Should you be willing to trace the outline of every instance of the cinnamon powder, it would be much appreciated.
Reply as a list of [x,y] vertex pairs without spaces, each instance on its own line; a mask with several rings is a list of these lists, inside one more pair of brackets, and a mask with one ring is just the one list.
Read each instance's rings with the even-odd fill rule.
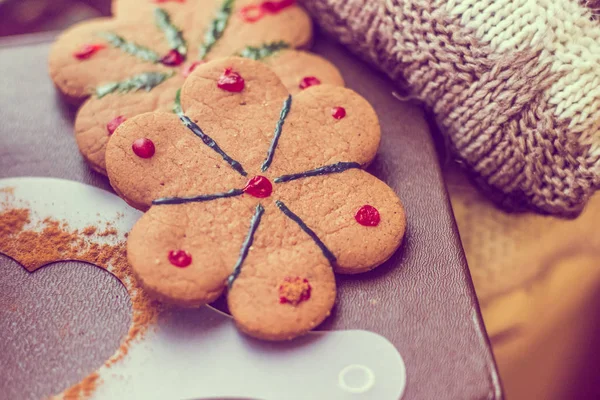
[[[7,209],[0,213],[0,252],[18,261],[30,272],[52,262],[72,260],[87,262],[107,270],[117,277],[124,285],[129,293],[132,305],[132,323],[126,337],[117,352],[105,363],[108,367],[123,358],[127,353],[131,342],[144,334],[150,324],[157,319],[159,308],[157,303],[151,300],[141,288],[132,272],[126,256],[126,241],[121,241],[113,244],[95,242],[94,238],[117,234],[117,230],[109,226],[102,232],[97,233],[97,227],[87,227],[80,232],[69,228],[68,224],[48,218],[30,228],[31,220],[30,210],[23,208]],[[98,383],[98,373],[93,373],[63,393],[64,399],[77,400],[88,398]]]

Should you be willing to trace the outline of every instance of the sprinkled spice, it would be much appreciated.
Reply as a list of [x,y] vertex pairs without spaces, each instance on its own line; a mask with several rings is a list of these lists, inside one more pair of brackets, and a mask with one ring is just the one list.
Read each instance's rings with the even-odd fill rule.
[[[100,234],[97,227],[89,226],[79,231],[70,228],[67,223],[47,218],[31,227],[31,211],[25,207],[17,207],[4,209],[0,214],[0,252],[16,260],[31,272],[49,263],[61,260],[73,260],[87,262],[109,271],[123,283],[129,294],[132,305],[132,324],[126,337],[117,351],[106,363],[108,367],[123,358],[127,353],[131,342],[142,337],[150,324],[156,321],[159,311],[159,305],[148,297],[139,284],[132,272],[126,257],[126,244],[125,240],[112,244],[104,243],[98,237],[118,234],[116,229],[109,225]],[[71,400],[80,400],[88,398],[99,383],[98,373],[93,373],[63,393],[63,398]],[[3,201],[1,206],[6,207],[11,203]]]

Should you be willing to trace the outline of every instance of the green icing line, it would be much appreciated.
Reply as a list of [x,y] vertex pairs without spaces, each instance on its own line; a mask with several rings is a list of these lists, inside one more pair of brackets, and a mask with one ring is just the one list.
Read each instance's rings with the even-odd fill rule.
[[248,46],[241,51],[238,55],[242,57],[251,59],[256,60],[260,60],[270,56],[281,50],[286,49],[290,47],[287,43],[283,41],[275,42],[269,44],[265,44],[260,47]]
[[151,50],[147,48],[132,42],[126,40],[122,37],[114,33],[110,32],[102,32],[98,34],[114,47],[118,48],[123,51],[134,56],[143,60],[155,63],[159,61],[160,58],[158,54]]
[[98,98],[101,98],[113,92],[124,93],[133,91],[144,90],[149,91],[174,75],[174,73],[150,72],[146,72],[134,76],[125,80],[118,82],[113,82],[97,87],[95,93]]
[[174,103],[172,110],[175,114],[179,114],[177,115],[183,114],[183,110],[182,110],[180,97],[181,93],[181,88],[177,90]]
[[199,59],[203,60],[216,42],[223,34],[228,22],[230,16],[231,16],[234,0],[224,0],[221,7],[217,13],[204,37],[204,42],[199,49]]
[[163,31],[171,49],[175,49],[182,55],[187,55],[187,46],[185,41],[183,38],[182,33],[176,26],[171,23],[169,15],[166,11],[160,8],[156,8],[154,11],[155,20],[158,27]]

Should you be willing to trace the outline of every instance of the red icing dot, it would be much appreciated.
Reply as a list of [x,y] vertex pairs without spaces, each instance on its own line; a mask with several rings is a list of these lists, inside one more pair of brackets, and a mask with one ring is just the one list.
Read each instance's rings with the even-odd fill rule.
[[183,268],[188,266],[192,263],[192,258],[191,254],[184,250],[171,250],[168,255],[169,262],[173,265],[177,267]]
[[261,4],[261,8],[265,11],[272,14],[275,14],[290,6],[294,5],[295,1],[296,0],[282,0],[280,1],[265,1]]
[[342,107],[333,107],[331,111],[332,117],[338,120],[344,118],[346,114],[346,110]]
[[288,303],[295,305],[307,300],[310,299],[312,288],[308,280],[298,277],[286,277],[279,287],[279,302],[282,304]]
[[233,72],[231,68],[226,68],[222,75],[219,78],[217,82],[218,87],[224,90],[231,92],[240,92],[244,89],[245,85],[245,81],[237,72]]
[[121,115],[116,117],[109,122],[106,127],[109,135],[112,135],[114,132],[126,119],[125,117]]
[[182,74],[184,77],[188,77],[195,69],[198,66],[204,63],[204,61],[195,61],[190,64],[189,64],[182,69]]
[[243,189],[244,192],[252,196],[259,198],[265,198],[270,196],[272,192],[272,185],[268,178],[261,176],[256,176],[249,180],[247,184]]
[[103,44],[84,44],[79,50],[74,53],[73,54],[74,57],[80,60],[83,60],[88,58],[100,50],[105,48],[107,47]]
[[319,79],[313,76],[307,76],[302,79],[299,84],[299,88],[303,90],[311,86],[319,85],[321,82]]
[[265,14],[276,14],[282,11],[282,10],[295,4],[295,0],[283,0],[281,1],[264,1],[258,5],[254,4],[243,7],[239,12],[242,19],[246,22],[252,23],[257,21],[261,19]]
[[160,61],[163,65],[168,66],[178,66],[184,62],[185,58],[185,57],[176,50],[172,49],[164,56],[160,59]]
[[260,6],[256,5],[250,5],[244,7],[239,11],[241,19],[248,23],[252,23],[257,21],[261,19],[264,15],[264,10]]
[[144,138],[139,138],[134,141],[132,145],[132,150],[138,157],[143,158],[149,158],[153,156],[155,152],[155,148],[154,144],[150,139]]
[[380,215],[378,211],[375,207],[368,205],[364,205],[356,212],[355,217],[356,221],[360,224],[364,226],[377,226],[380,222]]

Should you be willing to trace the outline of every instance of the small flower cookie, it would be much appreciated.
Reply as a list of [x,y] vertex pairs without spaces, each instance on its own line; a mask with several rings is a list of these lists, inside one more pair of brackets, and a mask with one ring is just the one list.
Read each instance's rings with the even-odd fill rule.
[[209,62],[198,67],[185,82],[181,94],[182,109],[179,114],[156,112],[139,115],[124,122],[109,141],[106,158],[108,175],[114,188],[129,204],[146,212],[131,231],[128,240],[128,257],[133,269],[148,292],[164,301],[184,306],[199,306],[215,300],[226,289],[230,312],[241,330],[255,337],[271,340],[290,339],[313,329],[329,315],[336,295],[334,272],[352,274],[367,271],[385,262],[399,247],[407,226],[401,201],[389,186],[363,170],[374,159],[380,140],[379,122],[370,104],[352,90],[328,85],[313,86],[292,96],[274,72],[262,62],[233,57]]
[[[122,121],[141,113],[153,111],[169,111],[186,76],[198,65],[206,60],[237,53],[242,56],[262,60],[272,66],[292,92],[301,90],[308,81],[343,85],[343,80],[337,69],[323,58],[292,48],[308,46],[312,34],[310,21],[306,15],[293,1],[283,0],[262,2],[243,0],[194,0],[157,2],[153,0],[121,0],[113,3],[117,18],[86,21],[67,31],[57,40],[50,53],[50,75],[59,89],[74,102],[90,97],[79,112],[75,124],[76,139],[82,155],[94,170],[105,175],[104,151],[109,137]],[[259,20],[247,21],[245,10],[257,8],[267,10]]]

